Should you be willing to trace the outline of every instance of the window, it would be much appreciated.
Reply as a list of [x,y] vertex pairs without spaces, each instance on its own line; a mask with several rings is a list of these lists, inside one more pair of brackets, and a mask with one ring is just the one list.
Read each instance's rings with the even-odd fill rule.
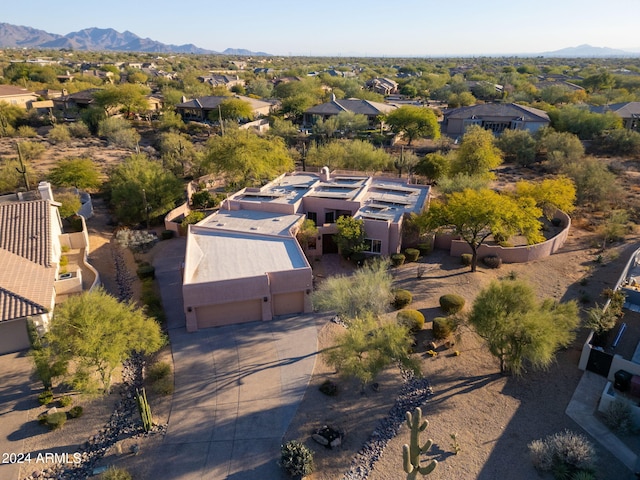
[[307,219],[312,220],[317,227],[317,213],[315,212],[307,212]]
[[365,245],[364,250],[365,252],[381,254],[381,244],[382,242],[380,240],[372,239],[365,238],[364,243]]
[[333,211],[329,211],[325,213],[325,224],[330,224],[335,223],[335,212]]

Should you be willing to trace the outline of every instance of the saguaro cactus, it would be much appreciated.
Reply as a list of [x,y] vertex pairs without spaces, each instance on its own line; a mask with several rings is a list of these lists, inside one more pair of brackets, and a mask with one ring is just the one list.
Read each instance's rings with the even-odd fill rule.
[[419,437],[421,432],[425,430],[428,425],[428,421],[422,418],[422,413],[421,408],[417,407],[413,414],[410,412],[406,412],[406,422],[411,431],[410,438],[410,445],[403,445],[403,464],[404,470],[407,474],[407,480],[415,480],[419,474],[423,475],[427,475],[433,472],[437,465],[437,460],[432,460],[424,466],[420,466],[420,455],[427,452],[431,447],[434,442],[430,439],[420,448]]
[[143,388],[141,392],[136,389],[136,399],[139,411],[142,421],[145,432],[149,432],[153,425],[153,421],[151,411],[149,405],[147,401],[145,389]]

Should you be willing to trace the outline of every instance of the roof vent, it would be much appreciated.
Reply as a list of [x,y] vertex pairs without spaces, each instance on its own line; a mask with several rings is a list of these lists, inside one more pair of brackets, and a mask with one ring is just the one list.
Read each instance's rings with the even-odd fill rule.
[[254,226],[250,227],[251,230],[255,230],[254,231],[259,229],[259,227]]

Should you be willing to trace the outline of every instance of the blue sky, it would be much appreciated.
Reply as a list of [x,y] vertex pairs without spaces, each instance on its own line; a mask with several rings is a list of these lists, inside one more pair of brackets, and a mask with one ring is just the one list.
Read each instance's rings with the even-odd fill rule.
[[639,34],[640,0],[540,0],[533,2],[518,0],[439,0],[369,1],[355,0],[294,1],[290,0],[242,0],[219,2],[208,0],[111,0],[104,2],[68,0],[53,8],[49,0],[30,0],[27,8],[2,9],[0,22],[28,26],[63,35],[89,27],[112,28],[121,32],[128,30],[140,36],[169,44],[194,44],[199,47],[219,51],[229,48],[242,48],[279,55],[404,56],[487,55],[537,53],[585,44],[640,52]]

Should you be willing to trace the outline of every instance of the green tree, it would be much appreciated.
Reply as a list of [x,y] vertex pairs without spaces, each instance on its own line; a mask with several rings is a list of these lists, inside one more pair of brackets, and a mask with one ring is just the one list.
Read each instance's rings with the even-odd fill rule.
[[83,189],[92,189],[100,187],[101,183],[99,170],[92,160],[88,158],[69,158],[58,161],[55,167],[49,172],[48,177],[52,184],[56,186],[73,187]]
[[65,192],[56,194],[55,200],[61,204],[59,211],[61,218],[67,218],[77,213],[81,209],[81,204],[79,196],[71,192]]
[[602,152],[612,155],[633,156],[640,156],[640,133],[636,131],[625,129],[616,129],[605,133],[600,136],[595,143]]
[[447,101],[449,108],[455,108],[474,105],[476,104],[476,99],[471,92],[463,92],[459,93],[451,93],[449,96]]
[[146,96],[150,91],[148,88],[137,84],[126,83],[115,86],[110,86],[105,89],[96,91],[94,94],[95,104],[108,112],[113,109],[118,109],[124,113],[126,118],[130,117],[134,113],[144,113],[150,108]]
[[160,154],[164,167],[170,170],[176,175],[181,176],[185,176],[194,163],[197,156],[195,147],[188,136],[179,133],[169,132],[165,132],[159,135],[157,147]]
[[348,257],[352,254],[363,250],[365,237],[364,220],[360,219],[356,219],[350,216],[340,216],[336,222],[338,232],[333,237],[335,242],[338,246],[340,252],[343,256]]
[[253,109],[249,103],[241,99],[233,97],[231,97],[224,100],[220,103],[219,111],[212,111],[209,116],[209,119],[215,122],[219,121],[220,117],[224,120],[230,120],[238,122],[245,120],[253,120],[254,116]]
[[586,157],[579,161],[569,163],[564,165],[560,172],[573,180],[576,187],[576,196],[578,204],[583,205],[590,205],[594,208],[601,209],[607,205],[619,201],[622,196],[621,186],[616,183],[616,177],[601,160],[591,157]]
[[312,145],[307,154],[307,164],[317,166],[327,166],[332,170],[337,168],[369,172],[373,172],[387,170],[391,165],[391,156],[381,148],[377,148],[370,143],[362,140],[345,140],[337,140],[321,145]]
[[17,122],[25,116],[25,111],[16,105],[12,105],[4,101],[0,101],[0,137],[12,136],[17,126]]
[[389,272],[390,261],[386,259],[366,264],[350,276],[339,275],[326,278],[313,293],[312,299],[315,310],[329,312],[335,312],[341,319],[348,322],[357,317],[361,317],[368,313],[378,316],[388,311],[393,300],[392,287],[393,278]]
[[268,136],[274,136],[281,137],[287,145],[291,146],[295,143],[300,133],[298,129],[290,120],[286,120],[278,117],[273,117],[270,122],[270,128],[267,133]]
[[434,111],[428,108],[413,106],[403,106],[391,112],[386,117],[386,122],[394,133],[403,135],[407,140],[409,146],[413,141],[419,138],[428,137],[434,139],[440,138],[440,128]]
[[499,233],[508,238],[516,233],[524,234],[530,243],[537,243],[545,239],[540,232],[541,226],[539,219],[542,214],[532,198],[523,198],[516,200],[507,195],[501,195],[489,189],[474,190],[467,189],[461,192],[455,192],[447,196],[445,202],[433,201],[428,211],[418,216],[416,223],[421,231],[433,229],[446,229],[461,237],[469,246],[472,252],[471,272],[476,272],[478,249],[491,234]]
[[629,232],[629,213],[625,210],[612,210],[598,227],[597,232],[602,241],[602,250],[604,251],[609,243],[617,241],[623,240],[625,235]]
[[326,351],[325,356],[327,363],[335,368],[342,376],[358,379],[361,383],[363,389],[368,383],[373,381],[377,375],[390,365],[398,364],[420,376],[420,369],[419,364],[411,355],[413,340],[407,328],[394,322],[382,322],[369,312],[365,312],[362,316],[351,320],[348,328],[337,340],[337,345]]
[[236,129],[228,132],[223,136],[213,137],[208,141],[202,167],[206,171],[226,174],[231,182],[238,186],[245,185],[261,185],[283,173],[292,171],[294,167],[293,161],[283,141],[278,138],[263,138],[249,131]]
[[135,154],[114,167],[109,174],[109,186],[111,194],[111,204],[119,220],[128,224],[134,224],[139,223],[150,217],[155,218],[164,214],[175,207],[176,202],[182,197],[183,189],[182,183],[169,171],[163,168],[159,162],[153,160],[142,154]]
[[579,324],[578,308],[576,302],[559,303],[551,299],[546,299],[541,302],[537,301],[532,287],[522,281],[505,280],[493,282],[478,294],[469,315],[469,322],[480,336],[487,342],[490,352],[499,360],[501,373],[509,372],[518,375],[524,372],[526,364],[536,369],[546,368],[551,364],[558,349],[570,345],[575,337],[574,331]]
[[526,197],[530,197],[534,199],[538,207],[541,208],[546,218],[551,219],[557,209],[561,210],[566,213],[570,213],[575,209],[576,193],[576,189],[573,181],[566,177],[560,176],[561,177],[534,182],[522,180],[516,183],[516,196],[519,198]]
[[442,178],[447,175],[450,161],[448,157],[440,152],[433,152],[435,153],[430,153],[418,161],[415,168],[415,173],[426,177],[433,182],[437,182]]
[[71,383],[81,391],[95,390],[92,378],[95,373],[99,376],[101,393],[109,393],[113,372],[117,368],[135,352],[146,354],[153,353],[162,347],[165,341],[158,323],[153,318],[147,318],[143,310],[133,302],[120,302],[100,288],[80,295],[72,296],[56,308],[47,339],[55,357],[67,360],[71,375]]
[[502,162],[502,153],[495,145],[495,140],[493,134],[489,131],[477,125],[473,125],[466,130],[459,149],[450,166],[450,174],[454,175],[458,173],[462,173],[471,176],[481,175],[489,178],[493,178],[492,170],[499,166]]
[[552,129],[546,128],[538,133],[537,150],[545,156],[553,170],[557,171],[561,169],[564,164],[580,160],[584,155],[585,151],[584,147],[576,135],[566,132],[557,132]]
[[503,152],[506,160],[514,162],[522,166],[527,166],[534,163],[536,159],[536,142],[528,130],[514,130],[508,129],[503,132],[496,142],[497,147]]
[[318,229],[314,221],[310,219],[305,219],[296,234],[296,238],[304,250],[306,251],[312,241],[317,237],[318,233]]
[[592,112],[585,107],[573,105],[567,105],[560,109],[550,116],[552,121],[551,124],[557,131],[573,133],[581,139],[588,140],[594,139],[608,131],[622,128],[622,120],[618,115],[610,111],[601,114]]

